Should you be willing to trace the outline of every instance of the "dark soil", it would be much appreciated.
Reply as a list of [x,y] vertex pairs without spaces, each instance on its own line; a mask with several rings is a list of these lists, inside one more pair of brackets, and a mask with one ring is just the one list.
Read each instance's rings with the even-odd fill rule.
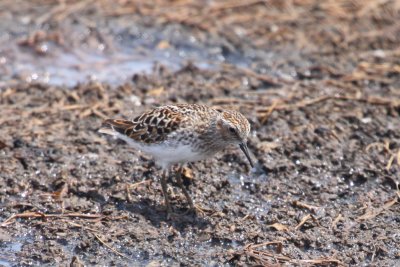
[[[238,266],[258,265],[398,266],[400,262],[399,198],[400,166],[400,7],[396,1],[256,1],[226,2],[156,1],[152,4],[124,1],[72,1],[64,6],[57,1],[42,0],[37,3],[4,1],[0,5],[0,241],[0,265],[9,266],[82,266],[98,265],[137,266]],[[139,153],[122,142],[101,135],[97,132],[104,118],[129,118],[153,107],[170,103],[197,103],[239,110],[251,121],[252,129],[249,146],[259,165],[251,171],[240,150],[233,148],[185,169],[185,183],[194,201],[205,209],[205,213],[189,212],[183,195],[172,176],[169,182],[174,210],[182,216],[167,219],[159,178],[161,173],[150,157]],[[131,55],[139,55],[155,65],[140,72],[112,69],[121,62],[136,63]],[[73,72],[52,80],[56,72],[64,73],[65,55],[74,55],[81,60],[72,67]],[[103,63],[85,64],[88,51],[94,51],[106,59]],[[74,76],[83,73],[104,74],[83,82]],[[44,77],[48,68],[54,68],[48,78]]]

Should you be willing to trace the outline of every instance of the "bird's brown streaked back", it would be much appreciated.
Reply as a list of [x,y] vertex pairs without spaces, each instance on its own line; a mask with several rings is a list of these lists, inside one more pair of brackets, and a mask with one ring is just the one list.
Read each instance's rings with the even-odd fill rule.
[[169,106],[157,108],[137,117],[132,120],[110,119],[104,121],[100,132],[113,135],[113,130],[138,142],[149,144],[154,143],[158,143],[164,141],[170,133],[176,131],[179,127],[184,117],[179,112],[175,111]]

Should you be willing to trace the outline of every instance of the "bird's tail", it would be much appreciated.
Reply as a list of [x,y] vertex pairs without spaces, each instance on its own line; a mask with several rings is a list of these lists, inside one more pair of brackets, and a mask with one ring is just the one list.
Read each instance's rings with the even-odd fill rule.
[[101,127],[99,130],[100,133],[103,133],[115,136],[119,134],[121,134],[126,135],[129,129],[131,129],[135,125],[132,121],[119,119],[108,119],[103,122]]

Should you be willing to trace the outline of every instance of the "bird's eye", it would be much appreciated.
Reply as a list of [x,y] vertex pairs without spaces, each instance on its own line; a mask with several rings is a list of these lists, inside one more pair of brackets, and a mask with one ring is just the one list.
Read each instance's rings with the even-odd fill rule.
[[229,130],[231,133],[236,133],[236,131],[234,127],[230,127]]

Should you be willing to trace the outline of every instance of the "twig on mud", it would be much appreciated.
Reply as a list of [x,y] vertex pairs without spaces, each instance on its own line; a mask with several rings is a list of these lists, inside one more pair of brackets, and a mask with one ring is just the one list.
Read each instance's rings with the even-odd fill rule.
[[358,217],[356,220],[358,221],[362,221],[375,218],[377,216],[386,210],[387,210],[392,206],[398,202],[398,196],[387,202],[382,206],[378,208],[372,208],[367,210],[363,215]]
[[126,197],[128,202],[132,202],[132,196],[130,192],[132,189],[136,189],[137,188],[141,185],[145,185],[153,183],[151,179],[147,179],[149,180],[145,180],[131,184],[127,184],[125,189],[126,191],[127,196]]
[[298,230],[305,222],[311,218],[311,216],[312,215],[308,214],[307,215],[303,217],[299,224],[295,227],[295,230]]
[[82,111],[79,115],[79,118],[82,119],[87,117],[91,115],[95,115],[101,118],[102,119],[106,119],[109,117],[103,113],[97,109],[103,105],[103,104],[99,102],[100,103],[98,103],[91,107],[88,107]]
[[277,105],[276,102],[272,103],[270,106],[261,108],[256,111],[260,114],[258,120],[266,122],[266,120],[272,111],[277,110],[292,110],[302,108],[330,100],[355,101],[362,102],[374,105],[385,105],[393,107],[397,107],[400,106],[400,99],[391,99],[382,97],[374,96],[364,97],[364,98],[356,96],[350,96],[346,95],[344,96],[330,95],[326,95],[307,100],[302,100],[298,102],[293,104],[289,104]]
[[[286,262],[292,260],[289,257],[281,255],[276,255],[277,252],[278,254],[282,253],[283,246],[282,242],[278,241],[270,241],[272,242],[267,242],[259,244],[249,244],[244,247],[242,253],[259,261],[261,264],[270,266],[270,261],[271,259],[277,262],[277,263],[282,262]],[[267,246],[270,245],[276,245],[276,253],[268,252],[266,251],[256,250],[256,248]]]
[[99,242],[106,247],[116,254],[124,258],[129,259],[127,256],[119,252],[112,247],[106,243],[96,234],[94,234],[94,235]]
[[280,223],[276,223],[272,224],[266,226],[269,227],[273,228],[278,231],[283,231],[288,232],[289,230],[289,228],[287,226]]
[[116,254],[120,256],[128,259],[129,258],[125,255],[119,252],[109,245],[102,240],[98,234],[98,233],[102,231],[98,230],[88,227],[72,222],[66,222],[72,226],[77,227],[93,232],[93,234],[100,243],[109,249]]
[[128,183],[125,188],[126,194],[126,198],[127,202],[131,203],[132,201],[132,196],[130,192],[130,186]]
[[[336,259],[332,258],[323,257],[323,258],[314,259],[308,260],[297,260],[298,263],[307,263],[320,266],[323,265],[337,264],[339,266],[347,266],[342,262]],[[294,262],[296,262],[295,260]]]
[[319,223],[317,219],[312,215],[311,214],[307,214],[307,215],[303,217],[299,224],[295,227],[295,230],[297,230],[301,228],[309,219],[312,219],[315,223],[319,225]]
[[150,179],[146,180],[145,180],[131,184],[128,185],[129,189],[135,189],[139,186],[145,184],[149,184],[153,181]]
[[[24,212],[26,213],[15,214],[10,217],[0,224],[1,228],[13,223],[17,218],[40,218],[44,219],[51,218],[73,218],[92,219],[101,220],[109,218],[110,217],[100,214],[86,214],[78,213],[56,214],[47,214],[39,212]],[[124,218],[123,216],[118,218],[114,217],[113,219],[117,219]]]
[[264,115],[260,118],[260,122],[262,125],[265,124],[272,113],[277,105],[278,105],[278,101],[273,101],[272,105],[270,106]]
[[261,103],[255,102],[253,100],[249,100],[239,99],[231,97],[215,97],[212,101],[212,107],[216,109],[221,109],[228,108],[234,110],[238,110],[240,106],[240,108],[242,108],[247,107],[252,109],[255,105],[261,105]]
[[244,221],[252,217],[254,215],[248,214],[247,214],[242,218],[239,220]]
[[260,74],[248,68],[240,67],[239,67],[225,63],[223,66],[224,67],[228,69],[236,69],[243,73],[245,75],[256,78],[257,79],[275,86],[281,85],[281,83],[285,83],[290,84],[290,82],[286,81],[279,81],[275,78],[269,76],[265,74]]
[[298,108],[302,108],[311,105],[328,100],[334,98],[334,96],[323,96],[315,98],[308,100],[303,100],[293,104],[279,105],[278,105],[275,103],[265,108],[262,108],[257,111],[263,114],[261,115],[264,117],[267,112],[267,114],[270,112],[271,106],[274,106],[274,110],[292,110]]
[[[365,98],[354,96],[348,96],[326,95],[315,98],[307,100],[303,100],[293,104],[282,105],[278,105],[274,108],[277,110],[290,110],[294,109],[301,108],[322,102],[333,99],[334,100],[340,100],[349,101],[347,100],[362,102],[375,105],[387,105],[396,107],[400,105],[400,100],[396,99],[391,99],[382,97],[374,96],[365,97]],[[267,112],[271,106],[257,110],[260,112]]]
[[266,242],[258,244],[251,244],[246,246],[245,248],[246,250],[246,247],[251,247],[252,249],[265,246],[272,245],[276,245],[278,246],[277,251],[281,251],[282,249],[282,242],[280,241],[269,241],[271,242]]
[[85,109],[89,107],[89,105],[85,104],[73,104],[71,105],[66,105],[62,107],[61,106],[61,110],[72,110],[81,109]]
[[372,148],[384,149],[385,151],[386,152],[390,154],[390,157],[387,163],[385,168],[389,171],[391,168],[395,159],[396,159],[398,165],[400,166],[400,149],[396,150],[398,151],[392,151],[394,150],[390,148],[390,142],[389,140],[385,140],[384,143],[376,142],[369,144],[366,148],[366,152],[369,153]]
[[17,90],[14,88],[8,88],[6,89],[0,93],[0,98],[5,99],[10,96],[16,93]]
[[305,203],[295,200],[292,204],[296,207],[308,209],[309,210],[315,214],[321,207],[316,206]]
[[135,6],[125,6],[121,7],[117,6],[118,7],[114,6],[114,9],[106,9],[103,11],[105,17],[117,17],[130,14],[137,13],[139,9]]
[[3,222],[2,222],[0,226],[4,227],[12,223],[13,223],[14,219],[21,218],[44,218],[46,217],[45,214],[38,212],[28,212],[24,213],[13,215],[7,219]]
[[60,200],[66,196],[68,192],[69,188],[68,187],[68,183],[65,183],[60,190],[50,193],[44,193],[40,195],[44,197],[48,196],[52,197],[52,198]]
[[[245,255],[254,259],[258,263],[264,266],[275,266],[272,261],[276,263],[276,266],[280,266],[279,263],[284,263],[284,262],[301,265],[305,263],[316,265],[324,265],[335,264],[339,266],[345,266],[345,264],[338,260],[334,258],[329,258],[325,257],[314,259],[300,260],[294,259],[284,255],[276,255],[281,254],[283,249],[283,245],[281,241],[273,241],[271,242],[267,242],[259,244],[249,244],[244,247],[242,251],[235,251],[234,254],[239,255]],[[270,252],[263,250],[257,250],[257,248],[263,247],[269,245],[276,245],[276,252]]]
[[339,221],[343,220],[343,217],[340,213],[334,220],[331,225],[331,229],[336,229],[337,225]]
[[392,164],[395,158],[396,158],[397,162],[397,163],[400,167],[400,149],[398,149],[397,153],[392,153],[391,157],[390,158],[386,167],[387,171],[388,169],[389,171],[392,166]]
[[95,108],[93,109],[92,110],[92,114],[96,115],[97,116],[104,120],[105,119],[106,119],[109,117],[103,113],[96,108]]
[[391,167],[396,156],[395,154],[392,154],[390,157],[386,166],[386,170],[390,170]]
[[80,224],[78,224],[74,222],[67,221],[67,223],[71,225],[72,226],[80,228],[94,232],[100,232],[102,231],[98,230],[88,227],[84,226]]
[[389,145],[390,145],[389,141],[386,140],[384,143],[378,142],[374,142],[370,144],[366,147],[366,152],[369,153],[372,148],[384,148],[386,152],[390,153],[390,150]]
[[215,3],[211,6],[209,11],[212,12],[224,10],[228,9],[243,8],[254,5],[263,4],[267,4],[267,1],[263,0],[253,0],[249,1],[240,1],[224,2],[218,3],[217,1],[218,4]]

